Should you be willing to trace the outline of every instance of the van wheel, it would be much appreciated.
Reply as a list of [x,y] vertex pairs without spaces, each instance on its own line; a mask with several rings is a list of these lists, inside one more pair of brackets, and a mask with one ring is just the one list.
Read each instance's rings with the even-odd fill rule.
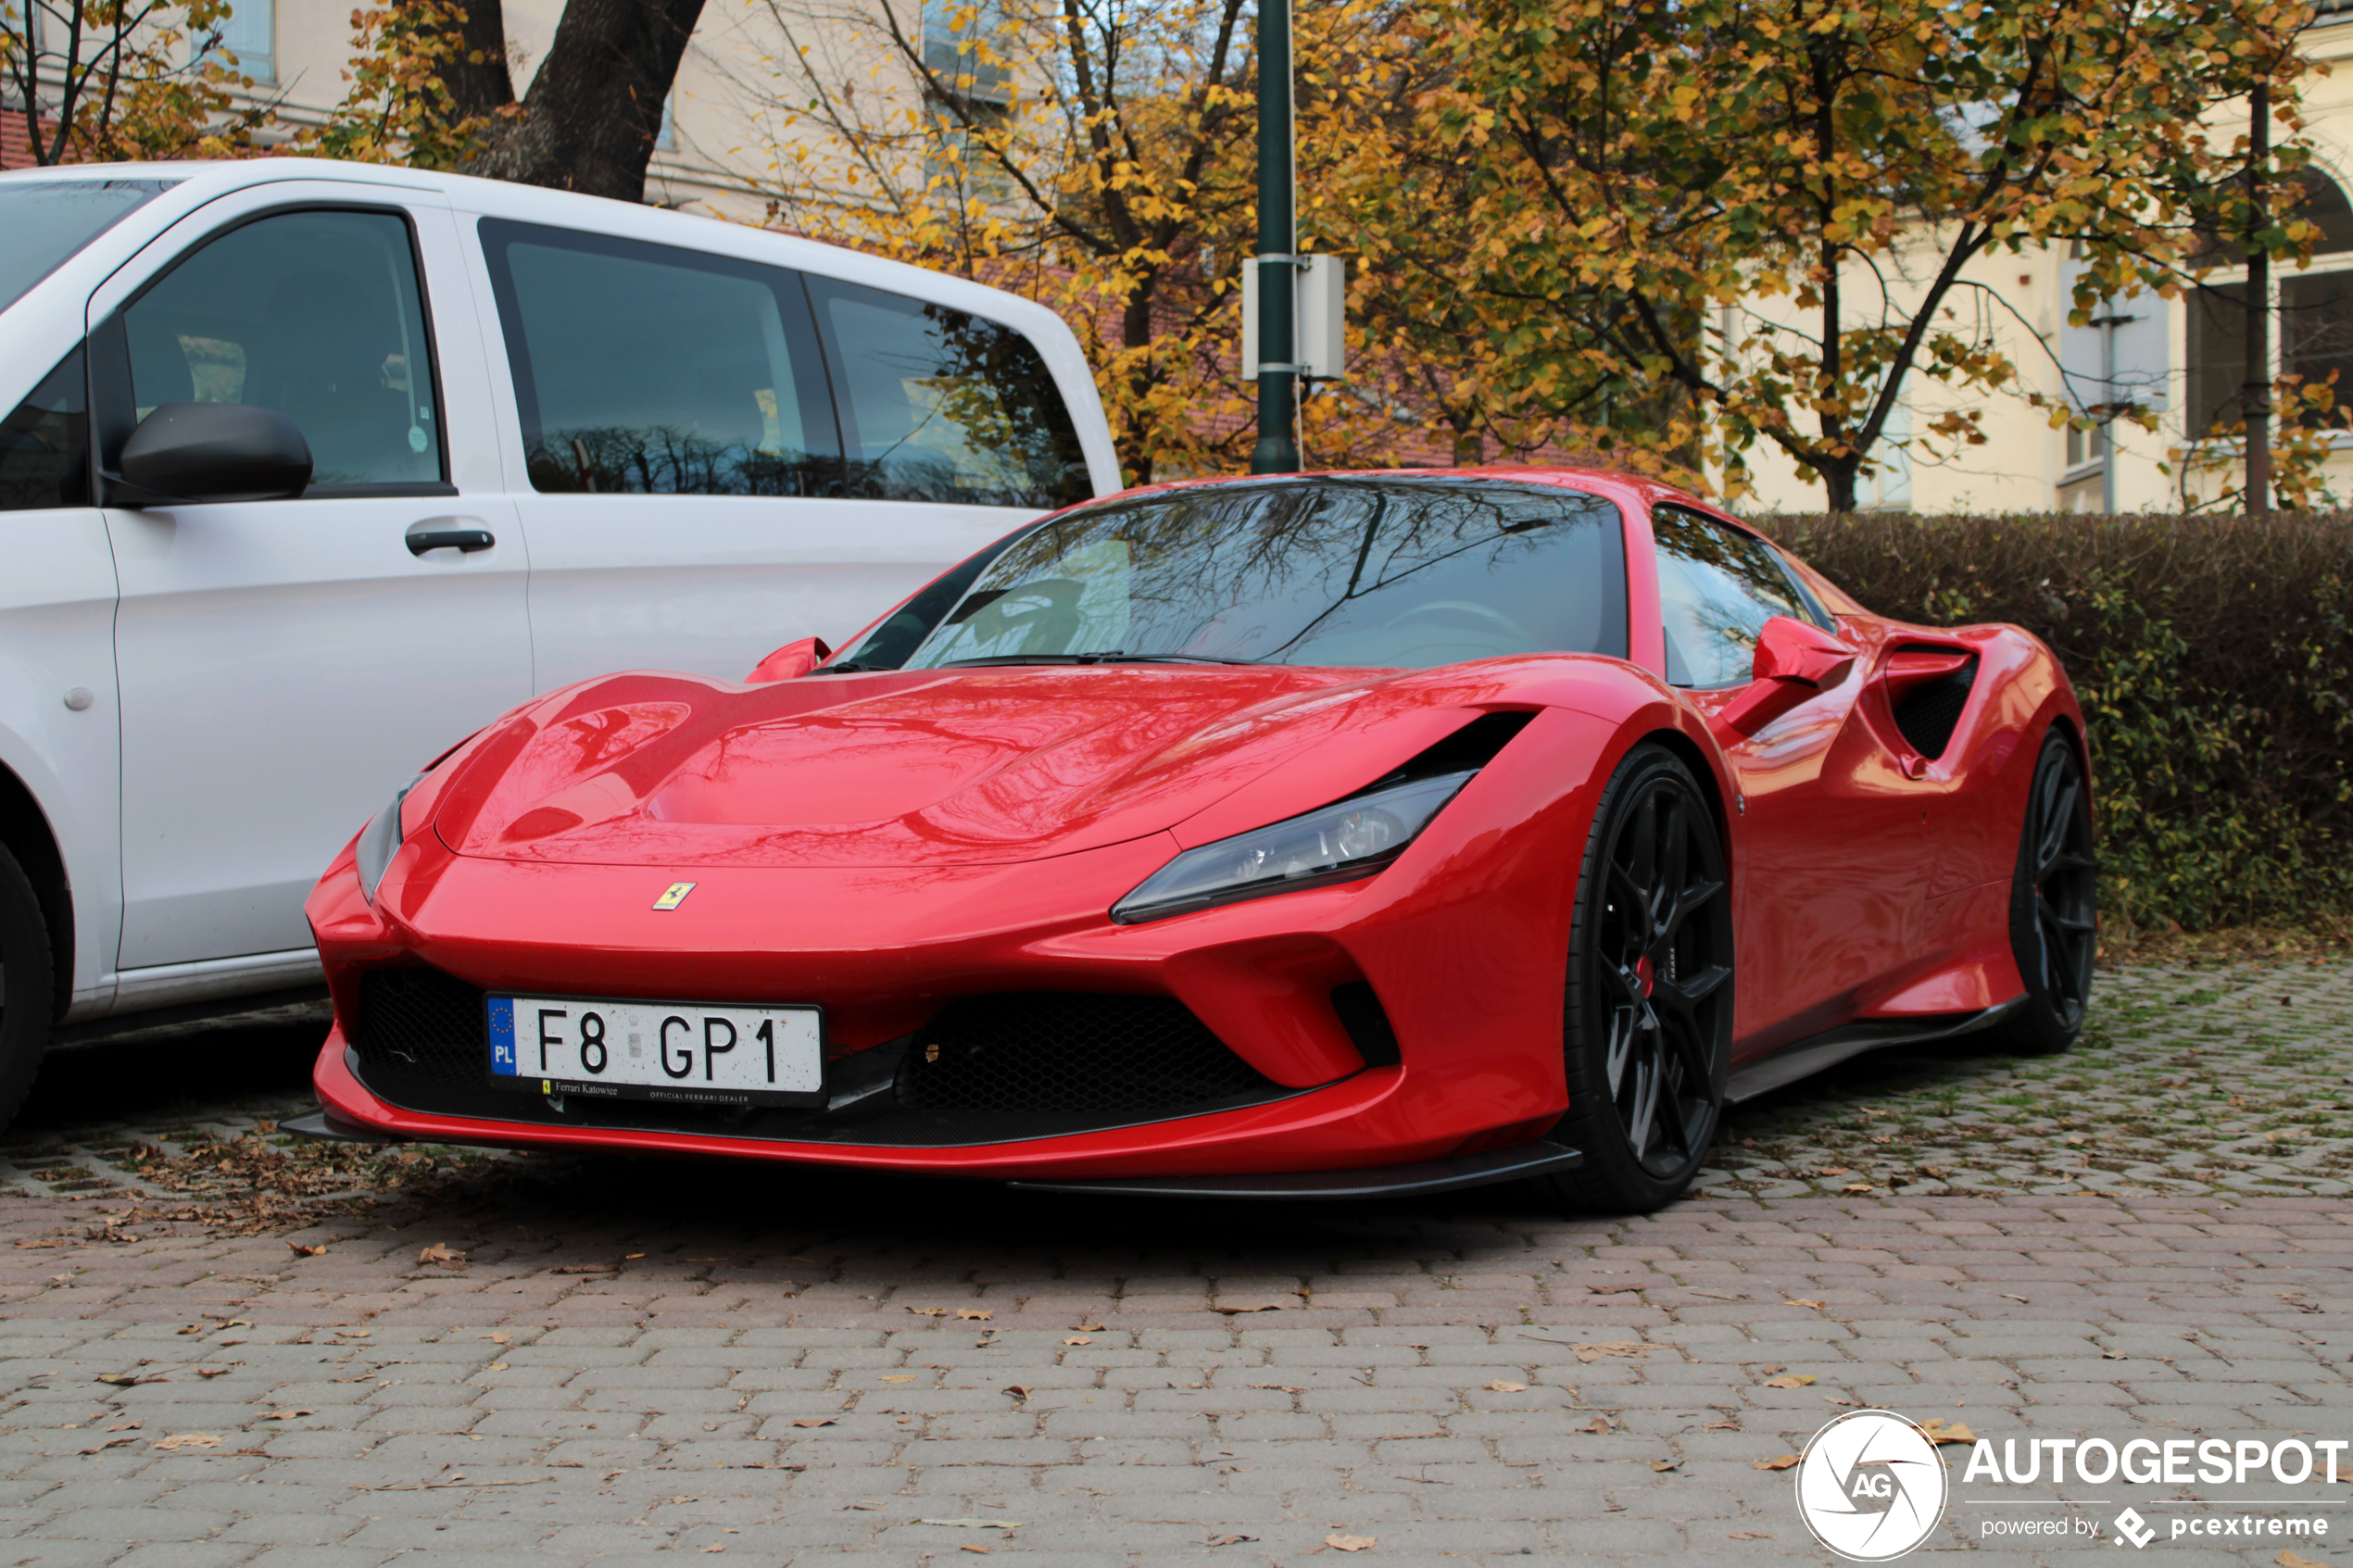
[[0,1128],[6,1127],[30,1090],[48,1037],[55,1003],[53,956],[47,929],[33,887],[10,851],[0,847]]

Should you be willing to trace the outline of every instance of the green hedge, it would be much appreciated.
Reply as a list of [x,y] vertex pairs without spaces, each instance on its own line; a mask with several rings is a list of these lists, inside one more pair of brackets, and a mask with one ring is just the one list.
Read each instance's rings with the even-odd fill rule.
[[1928,624],[2015,621],[2045,639],[2061,656],[2087,714],[2100,819],[2104,909],[2110,920],[2193,930],[2244,923],[2343,920],[2353,909],[2353,514],[2290,514],[2259,525],[2233,516],[1783,516],[1758,523],[1877,611]]

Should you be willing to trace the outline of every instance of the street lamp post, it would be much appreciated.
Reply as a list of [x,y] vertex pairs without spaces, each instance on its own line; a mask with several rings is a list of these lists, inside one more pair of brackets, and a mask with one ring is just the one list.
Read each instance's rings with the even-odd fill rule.
[[1258,81],[1258,221],[1256,249],[1259,363],[1251,368],[1258,387],[1258,434],[1250,463],[1252,473],[1295,473],[1301,465],[1295,433],[1298,370],[1295,335],[1296,245],[1294,210],[1293,82],[1290,0],[1259,0],[1257,25]]

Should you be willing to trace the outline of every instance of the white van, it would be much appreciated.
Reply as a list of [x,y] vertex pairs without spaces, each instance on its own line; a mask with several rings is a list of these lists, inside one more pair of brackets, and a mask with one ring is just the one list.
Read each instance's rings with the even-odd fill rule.
[[848,634],[934,573],[1038,512],[1116,487],[1116,460],[1088,369],[1071,332],[1044,307],[968,282],[731,224],[547,190],[372,166],[277,160],[65,168],[0,176],[0,1124],[19,1103],[44,1044],[293,998],[317,985],[301,902],[319,872],[395,780],[533,693],[601,671],[648,666],[738,679],[783,642]]

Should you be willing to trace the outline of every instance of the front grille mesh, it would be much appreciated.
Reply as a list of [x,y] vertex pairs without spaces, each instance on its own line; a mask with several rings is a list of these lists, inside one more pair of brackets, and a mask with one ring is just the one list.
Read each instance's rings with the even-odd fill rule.
[[1066,993],[1013,993],[970,998],[951,1004],[916,1035],[898,1081],[900,1102],[913,1109],[978,1111],[1038,1111],[1074,1114],[1178,1114],[1238,1097],[1256,1097],[1282,1091],[1222,1044],[1182,1003],[1169,997]]
[[543,1097],[489,1082],[484,990],[435,969],[400,968],[371,971],[360,979],[359,1015],[347,1027],[354,1070],[371,1091],[393,1103],[421,1111],[545,1124],[689,1131],[733,1136],[912,1146],[949,1146],[1055,1135],[1204,1112],[1290,1095],[1224,1046],[1183,1004],[1168,997],[1051,993],[1000,994],[953,1001],[906,1043],[890,1105],[863,1101],[855,1115],[776,1108],[709,1108],[572,1096],[560,1110]]

